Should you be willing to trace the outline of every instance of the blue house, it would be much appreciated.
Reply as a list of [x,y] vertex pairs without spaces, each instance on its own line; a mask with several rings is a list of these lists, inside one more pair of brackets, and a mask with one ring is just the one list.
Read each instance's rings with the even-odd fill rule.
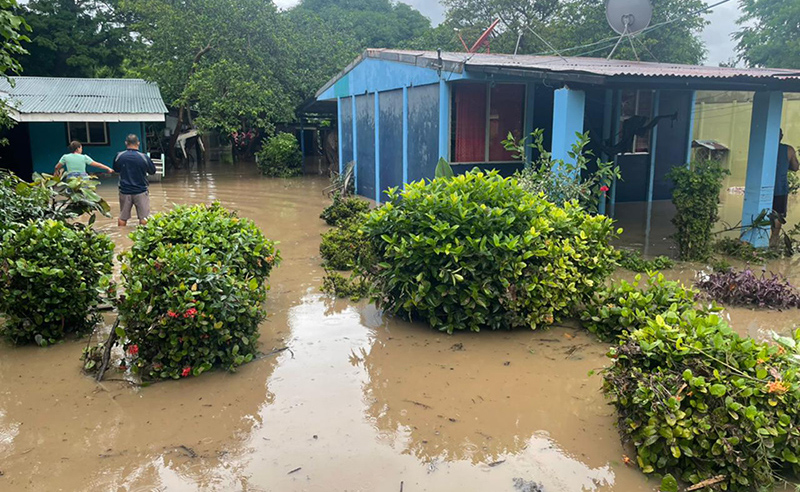
[[[369,49],[318,91],[317,101],[334,101],[338,104],[339,166],[355,160],[356,193],[380,202],[385,189],[421,179],[432,179],[438,158],[446,158],[458,173],[475,167],[494,168],[507,175],[522,167],[501,144],[510,132],[518,138],[529,135],[536,127],[544,130],[546,144],[555,158],[567,160],[577,133],[590,132],[594,154],[619,163],[624,179],[612,188],[608,212],[612,216],[617,202],[651,202],[671,198],[671,185],[665,176],[672,167],[685,165],[690,161],[695,93],[699,90],[734,90],[755,92],[743,225],[752,224],[754,218],[772,205],[783,92],[800,92],[800,71],[693,66],[574,57],[460,53]],[[748,240],[765,245],[769,231],[754,231]]]
[[157,85],[138,79],[98,79],[31,77],[12,77],[13,84],[0,80],[0,95],[10,109],[10,117],[18,123],[6,134],[10,144],[0,148],[0,167],[9,169],[28,180],[33,172],[52,173],[60,157],[67,151],[69,141],[77,140],[83,144],[85,153],[97,161],[109,165],[118,151],[124,149],[124,139],[129,134],[136,134],[145,145],[145,123],[164,122],[167,110]]

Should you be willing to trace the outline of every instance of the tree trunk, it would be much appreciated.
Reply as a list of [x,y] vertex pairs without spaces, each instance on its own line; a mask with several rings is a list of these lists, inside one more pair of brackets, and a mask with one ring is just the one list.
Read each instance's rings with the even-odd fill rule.
[[[170,140],[169,156],[173,163],[177,167],[175,144],[177,143],[178,136],[180,135],[183,122],[183,114],[185,110],[188,115],[188,120],[191,122],[189,103],[185,102],[179,109],[178,120],[175,131]],[[211,44],[208,44],[197,52],[195,55],[192,66],[187,76],[187,80],[186,85],[188,86],[190,80],[196,69],[197,64],[204,55],[212,49]]]
[[184,109],[182,105],[179,109],[177,122],[175,130],[170,138],[168,152],[170,160],[175,168],[179,168],[178,163],[176,151],[176,146],[178,138],[181,132],[181,128],[183,123],[183,117]]

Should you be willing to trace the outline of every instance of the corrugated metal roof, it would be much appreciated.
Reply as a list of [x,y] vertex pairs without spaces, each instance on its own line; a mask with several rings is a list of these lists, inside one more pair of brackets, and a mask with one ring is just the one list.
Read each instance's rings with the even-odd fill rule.
[[[563,71],[605,76],[657,76],[711,78],[717,79],[742,77],[753,78],[800,78],[800,71],[795,70],[760,68],[734,68],[619,60],[607,60],[602,58],[542,56],[528,55],[488,54],[442,53],[442,60],[463,64],[467,67],[484,66],[525,69],[537,69],[549,71]],[[418,56],[434,61],[437,60],[437,52],[419,52]],[[391,52],[395,50],[379,50]]]
[[30,114],[40,113],[49,114],[66,114],[70,113],[85,114],[165,114],[167,110],[157,85],[140,79],[106,79],[27,77],[11,77],[15,82],[13,88],[6,80],[0,80],[0,91],[3,97],[11,103],[19,113]]

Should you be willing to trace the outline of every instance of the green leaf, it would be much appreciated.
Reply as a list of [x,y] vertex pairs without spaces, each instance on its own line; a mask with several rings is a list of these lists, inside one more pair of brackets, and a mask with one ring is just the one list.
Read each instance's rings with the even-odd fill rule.
[[434,174],[435,178],[452,178],[454,175],[452,168],[448,162],[444,158],[440,158],[435,169],[435,173]]
[[678,485],[677,481],[673,475],[667,473],[662,479],[660,488],[660,492],[678,492]]

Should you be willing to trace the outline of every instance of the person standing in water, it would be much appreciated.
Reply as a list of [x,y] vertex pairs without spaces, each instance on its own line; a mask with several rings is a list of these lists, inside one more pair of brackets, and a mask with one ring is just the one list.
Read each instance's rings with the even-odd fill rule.
[[55,168],[56,174],[60,169],[65,168],[65,172],[64,179],[68,179],[74,177],[88,178],[88,174],[86,171],[87,166],[90,166],[102,169],[109,173],[114,173],[113,169],[105,165],[95,161],[90,157],[83,154],[83,149],[82,144],[78,141],[72,141],[69,146],[70,153],[62,155]]
[[[770,240],[770,245],[775,247],[778,243],[782,225],[785,221],[787,213],[789,192],[788,175],[789,171],[797,172],[800,166],[796,152],[794,148],[784,143],[779,143],[778,159],[777,161],[774,194],[772,209],[779,216],[772,219],[772,228]],[[780,133],[779,142],[783,140],[783,131],[781,128]]]
[[147,175],[152,175],[156,173],[155,165],[150,158],[139,150],[139,138],[134,134],[129,134],[125,140],[126,150],[118,153],[114,160],[113,165],[114,170],[120,174],[119,191],[120,215],[118,221],[118,226],[123,228],[131,217],[132,207],[136,207],[137,215],[140,225],[145,225],[150,212],[150,205]]

